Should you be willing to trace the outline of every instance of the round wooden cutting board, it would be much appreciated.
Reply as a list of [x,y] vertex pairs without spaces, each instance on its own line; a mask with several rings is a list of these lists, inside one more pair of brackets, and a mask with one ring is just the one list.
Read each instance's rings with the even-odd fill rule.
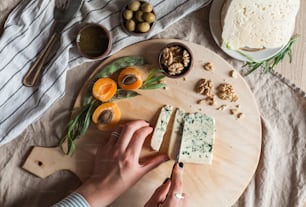
[[[211,165],[200,165],[184,163],[184,191],[188,196],[188,207],[211,206],[219,207],[232,205],[241,195],[253,176],[258,164],[261,148],[261,121],[255,100],[252,93],[244,79],[238,73],[236,78],[230,77],[230,71],[235,70],[226,61],[214,53],[200,45],[183,41],[171,39],[156,39],[138,43],[125,48],[101,63],[93,72],[92,76],[100,70],[106,64],[120,57],[130,55],[143,55],[150,64],[157,67],[158,54],[165,45],[171,42],[182,42],[190,48],[193,55],[193,69],[185,78],[173,79],[166,78],[167,89],[153,90],[140,90],[141,96],[117,101],[122,113],[122,120],[143,119],[150,121],[153,127],[161,107],[166,104],[181,108],[188,112],[202,112],[216,119],[216,136],[213,154],[214,158]],[[57,163],[66,163],[65,165],[49,167],[49,173],[38,173],[31,166],[24,168],[43,178],[52,171],[60,170],[64,166],[84,180],[90,172],[95,151],[98,145],[102,143],[108,137],[108,133],[97,130],[92,124],[85,136],[77,140],[77,151],[73,157],[63,156],[58,148],[49,149],[45,148],[38,149],[44,152],[44,158],[38,157],[46,166],[52,159]],[[137,207],[143,206],[158,186],[170,175],[174,161],[173,160],[163,164],[148,174],[126,193],[110,206],[116,207],[129,206]],[[195,92],[195,86],[200,78],[211,79],[216,87],[221,83],[230,83],[234,88],[239,98],[237,102],[225,101],[217,98],[215,105],[211,106],[205,103],[200,104],[197,102],[205,97]],[[214,70],[210,72],[203,69],[203,65],[208,62],[212,62]],[[240,118],[231,114],[229,109],[236,109],[244,115]],[[82,97],[82,89],[73,108],[79,108]],[[166,152],[169,142],[165,141],[162,147],[162,151]],[[29,156],[32,163],[41,152]],[[145,144],[144,154],[149,148],[149,142]],[[225,110],[216,110],[222,105],[226,105]],[[82,88],[86,88],[87,82]]]

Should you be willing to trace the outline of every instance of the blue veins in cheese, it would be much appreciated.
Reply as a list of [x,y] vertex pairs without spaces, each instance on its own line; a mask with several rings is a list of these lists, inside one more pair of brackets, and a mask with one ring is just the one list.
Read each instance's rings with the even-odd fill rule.
[[196,112],[197,113],[192,113],[184,115],[184,122],[183,126],[182,139],[180,144],[179,159],[180,162],[184,162],[202,164],[211,164],[213,157],[213,149],[215,137],[215,120],[207,115]]
[[169,121],[173,110],[173,106],[169,105],[164,105],[166,106],[162,107],[161,111],[158,118],[151,140],[151,146],[154,150],[158,151],[160,149],[163,139],[164,135],[166,132]]
[[[207,115],[198,112],[192,113],[187,113],[181,109],[177,108],[173,119],[172,128],[170,136],[170,140],[168,148],[168,153],[171,159],[177,160],[181,162],[189,163],[204,164],[211,164],[213,157],[213,150],[215,138],[215,120],[211,117]],[[174,108],[169,105],[165,105],[161,110],[152,137],[151,142],[151,146],[154,150],[158,151],[160,148],[170,120]]]
[[180,145],[183,129],[184,121],[185,111],[179,108],[177,108],[175,114],[174,121],[170,137],[170,141],[168,151],[169,157],[175,160],[177,160],[179,152]]

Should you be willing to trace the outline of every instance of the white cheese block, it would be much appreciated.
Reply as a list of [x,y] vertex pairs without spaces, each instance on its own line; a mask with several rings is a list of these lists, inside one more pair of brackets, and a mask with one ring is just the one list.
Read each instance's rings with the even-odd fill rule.
[[185,113],[182,109],[178,108],[177,107],[173,123],[173,125],[170,137],[170,141],[168,151],[169,157],[175,160],[177,160],[178,155],[182,136],[184,120]]
[[299,0],[226,0],[222,8],[221,14],[222,34],[222,46],[225,47],[236,50],[240,48],[276,48],[285,45],[290,39],[293,34],[295,25],[295,19],[299,8],[300,2]]
[[215,137],[215,120],[207,115],[196,112],[197,113],[192,113],[184,115],[184,123],[181,144],[180,143],[179,161],[184,162],[202,164],[211,164],[213,157],[213,149]]
[[162,107],[161,111],[158,118],[151,140],[151,146],[154,150],[158,151],[160,149],[163,139],[165,133],[167,129],[168,124],[173,110],[173,106],[169,105],[164,105],[166,106]]

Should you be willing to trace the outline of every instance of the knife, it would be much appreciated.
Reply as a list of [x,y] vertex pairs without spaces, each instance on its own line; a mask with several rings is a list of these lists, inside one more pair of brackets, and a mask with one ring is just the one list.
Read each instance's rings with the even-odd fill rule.
[[82,4],[83,0],[56,0],[56,5],[54,11],[54,17],[55,21],[53,27],[53,31],[45,47],[41,50],[40,54],[36,60],[30,68],[25,75],[23,79],[23,85],[29,87],[37,86],[39,85],[43,70],[43,66],[47,58],[59,37],[60,37],[61,33],[67,24],[72,20],[76,13],[80,8]]

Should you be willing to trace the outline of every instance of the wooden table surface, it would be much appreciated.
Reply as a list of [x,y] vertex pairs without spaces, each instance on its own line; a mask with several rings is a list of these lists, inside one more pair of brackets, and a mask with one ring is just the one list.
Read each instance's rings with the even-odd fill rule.
[[293,47],[293,60],[291,64],[290,65],[289,61],[287,57],[281,64],[277,66],[276,70],[282,74],[293,83],[298,87],[299,87],[304,91],[306,91],[306,36],[306,26],[305,22],[306,18],[306,1],[304,0],[300,0],[300,8],[299,12],[297,16],[295,31],[295,33],[300,35],[299,39]]
[[[282,74],[292,83],[306,92],[306,33],[306,26],[305,22],[306,18],[306,0],[300,0],[300,9],[296,21],[295,33],[300,35],[299,39],[293,47],[293,60],[291,64],[289,63],[289,59],[287,58],[280,63],[276,68],[276,71]],[[0,37],[2,32],[2,25],[6,16],[9,12],[20,0],[0,0]]]

